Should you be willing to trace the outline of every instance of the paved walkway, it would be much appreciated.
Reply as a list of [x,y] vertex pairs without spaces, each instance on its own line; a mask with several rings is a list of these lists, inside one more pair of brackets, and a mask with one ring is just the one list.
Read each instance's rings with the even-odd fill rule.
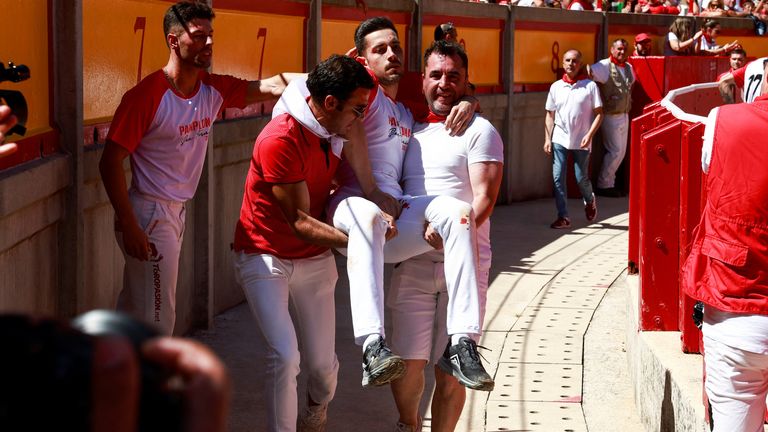
[[[626,261],[627,226],[626,199],[599,199],[599,213],[596,223],[586,225],[579,199],[568,202],[575,228],[566,232],[547,228],[555,214],[553,201],[549,199],[498,207],[492,217],[494,258],[487,306],[486,329],[481,344],[493,350],[484,352],[489,370],[495,376],[496,389],[490,393],[470,391],[457,431],[613,431],[632,432],[641,430],[632,399],[624,350],[625,291],[621,282]],[[363,390],[360,385],[361,350],[353,342],[343,259],[338,259],[340,279],[337,289],[337,350],[340,362],[339,383],[336,396],[330,407],[328,431],[391,431],[397,415],[388,387]],[[264,430],[264,417],[261,381],[263,346],[247,307],[241,305],[217,316],[214,330],[194,334],[198,338],[214,347],[229,367],[235,383],[235,390],[230,427],[235,432]],[[430,430],[428,398],[433,384],[428,381],[424,404],[425,431]],[[304,383],[300,381],[299,395],[304,395]]]

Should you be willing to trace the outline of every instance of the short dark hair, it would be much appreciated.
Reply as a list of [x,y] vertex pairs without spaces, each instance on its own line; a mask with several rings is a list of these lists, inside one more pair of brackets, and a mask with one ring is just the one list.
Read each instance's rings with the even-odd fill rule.
[[434,34],[434,39],[435,41],[444,39],[446,35],[452,31],[457,31],[454,25],[451,21],[446,23],[440,24],[435,27]]
[[386,17],[381,16],[368,19],[359,24],[355,31],[354,38],[355,46],[359,55],[363,55],[363,51],[365,50],[365,38],[368,34],[385,29],[391,29],[399,37],[397,30],[391,20]]
[[168,35],[174,27],[179,27],[186,30],[189,22],[194,19],[214,20],[215,14],[212,8],[207,4],[201,1],[191,0],[184,0],[176,3],[167,9],[163,21],[163,31],[164,37]]
[[345,102],[357,88],[373,89],[375,85],[373,79],[363,65],[348,56],[334,54],[327,59],[321,62],[309,73],[306,84],[312,98],[317,104],[322,104],[327,95],[331,95],[341,102]]
[[428,60],[433,53],[446,56],[457,56],[462,60],[463,66],[468,72],[468,58],[462,46],[457,43],[443,40],[433,41],[431,46],[425,51],[423,59],[425,69],[427,67]]
[[622,43],[626,46],[629,46],[627,40],[623,38],[617,38],[611,43],[611,47],[613,47],[618,43]]
[[716,20],[712,19],[708,19],[704,22],[703,27],[707,29],[712,29],[720,25],[720,23]]
[[732,50],[729,55],[729,56],[733,54],[739,54],[744,56],[745,58],[747,55],[746,51],[742,48],[738,48],[733,50]]

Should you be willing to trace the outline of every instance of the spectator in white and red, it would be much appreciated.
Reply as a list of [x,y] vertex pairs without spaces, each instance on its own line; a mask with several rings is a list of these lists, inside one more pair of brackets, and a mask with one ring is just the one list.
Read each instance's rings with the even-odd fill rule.
[[758,19],[764,21],[768,18],[766,15],[765,4],[766,6],[765,0],[761,0],[756,4],[751,0],[746,0],[742,2],[743,14],[744,16],[748,16],[752,15]]
[[[702,29],[703,31],[703,35],[699,42],[698,52],[703,55],[726,55],[735,49],[740,48],[738,41],[737,39],[724,45],[720,45],[717,43],[715,38],[720,34],[721,30],[720,24],[716,20],[710,19],[704,22]],[[720,0],[712,0],[711,4]]]
[[647,56],[652,55],[652,48],[653,46],[651,37],[646,33],[640,33],[634,38],[635,44],[635,49],[632,56]]
[[669,14],[676,15],[680,13],[680,10],[675,1],[669,0],[661,1],[663,0],[639,0],[634,10],[637,13],[664,14]]
[[724,8],[721,0],[710,0],[707,4],[703,9],[699,15],[702,17],[721,17],[728,16],[727,12]]
[[590,0],[566,0],[561,3],[565,9],[570,10],[593,11],[595,10],[593,5]]
[[702,37],[703,33],[701,30],[693,34],[693,19],[681,18],[676,19],[670,26],[665,42],[664,53],[665,56],[687,55],[696,54],[698,46],[697,41]]

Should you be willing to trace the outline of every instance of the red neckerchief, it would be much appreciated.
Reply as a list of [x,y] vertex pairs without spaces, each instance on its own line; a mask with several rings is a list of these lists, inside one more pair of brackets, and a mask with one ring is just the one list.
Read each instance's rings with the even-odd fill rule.
[[567,83],[571,85],[572,85],[579,81],[580,80],[588,78],[589,77],[585,74],[581,74],[576,76],[574,80],[570,79],[567,74],[563,74],[562,80]]
[[422,123],[439,123],[444,122],[447,118],[447,116],[443,116],[435,114],[429,109],[426,113],[422,112],[415,116],[415,121]]
[[708,43],[711,45],[714,44],[714,38],[705,34],[703,34],[703,36],[707,42]]
[[612,55],[609,57],[611,62],[619,67],[625,68],[626,62],[620,62]]

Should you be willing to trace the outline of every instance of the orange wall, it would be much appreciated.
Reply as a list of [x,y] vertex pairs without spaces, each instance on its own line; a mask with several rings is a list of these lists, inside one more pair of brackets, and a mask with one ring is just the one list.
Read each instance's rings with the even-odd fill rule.
[[596,35],[592,33],[547,31],[537,30],[517,30],[515,34],[514,53],[514,69],[515,83],[525,84],[540,83],[550,83],[560,78],[556,75],[556,70],[562,67],[562,56],[569,49],[577,49],[581,51],[583,63],[592,63],[596,60],[595,55],[595,47]]
[[49,50],[47,29],[49,29],[47,0],[2,0],[2,25],[0,25],[0,41],[2,41],[2,50],[0,50],[0,61],[7,67],[8,61],[12,61],[16,64],[24,64],[30,68],[30,79],[20,83],[2,82],[0,88],[21,91],[25,97],[28,107],[27,136],[33,135],[50,130],[49,107]]
[[[500,68],[501,54],[500,47],[501,29],[475,28],[462,26],[458,28],[459,39],[467,53],[469,61],[469,77],[471,82],[476,85],[500,85]],[[422,49],[425,50],[433,43],[435,26],[422,26]]]
[[[324,59],[328,57],[332,54],[344,54],[350,49],[354,47],[354,33],[360,22],[355,21],[323,19],[321,29],[322,34],[321,49],[321,58]],[[407,35],[406,26],[402,24],[394,24],[397,30],[401,45],[404,51],[404,58],[407,59]]]
[[[162,30],[162,18],[170,3],[153,0],[85,0],[83,4],[83,22],[84,118],[86,123],[106,121],[112,116],[124,93],[137,83],[138,76],[143,77],[164,65],[168,58],[168,51]],[[141,22],[143,18],[145,24],[142,29]]]

